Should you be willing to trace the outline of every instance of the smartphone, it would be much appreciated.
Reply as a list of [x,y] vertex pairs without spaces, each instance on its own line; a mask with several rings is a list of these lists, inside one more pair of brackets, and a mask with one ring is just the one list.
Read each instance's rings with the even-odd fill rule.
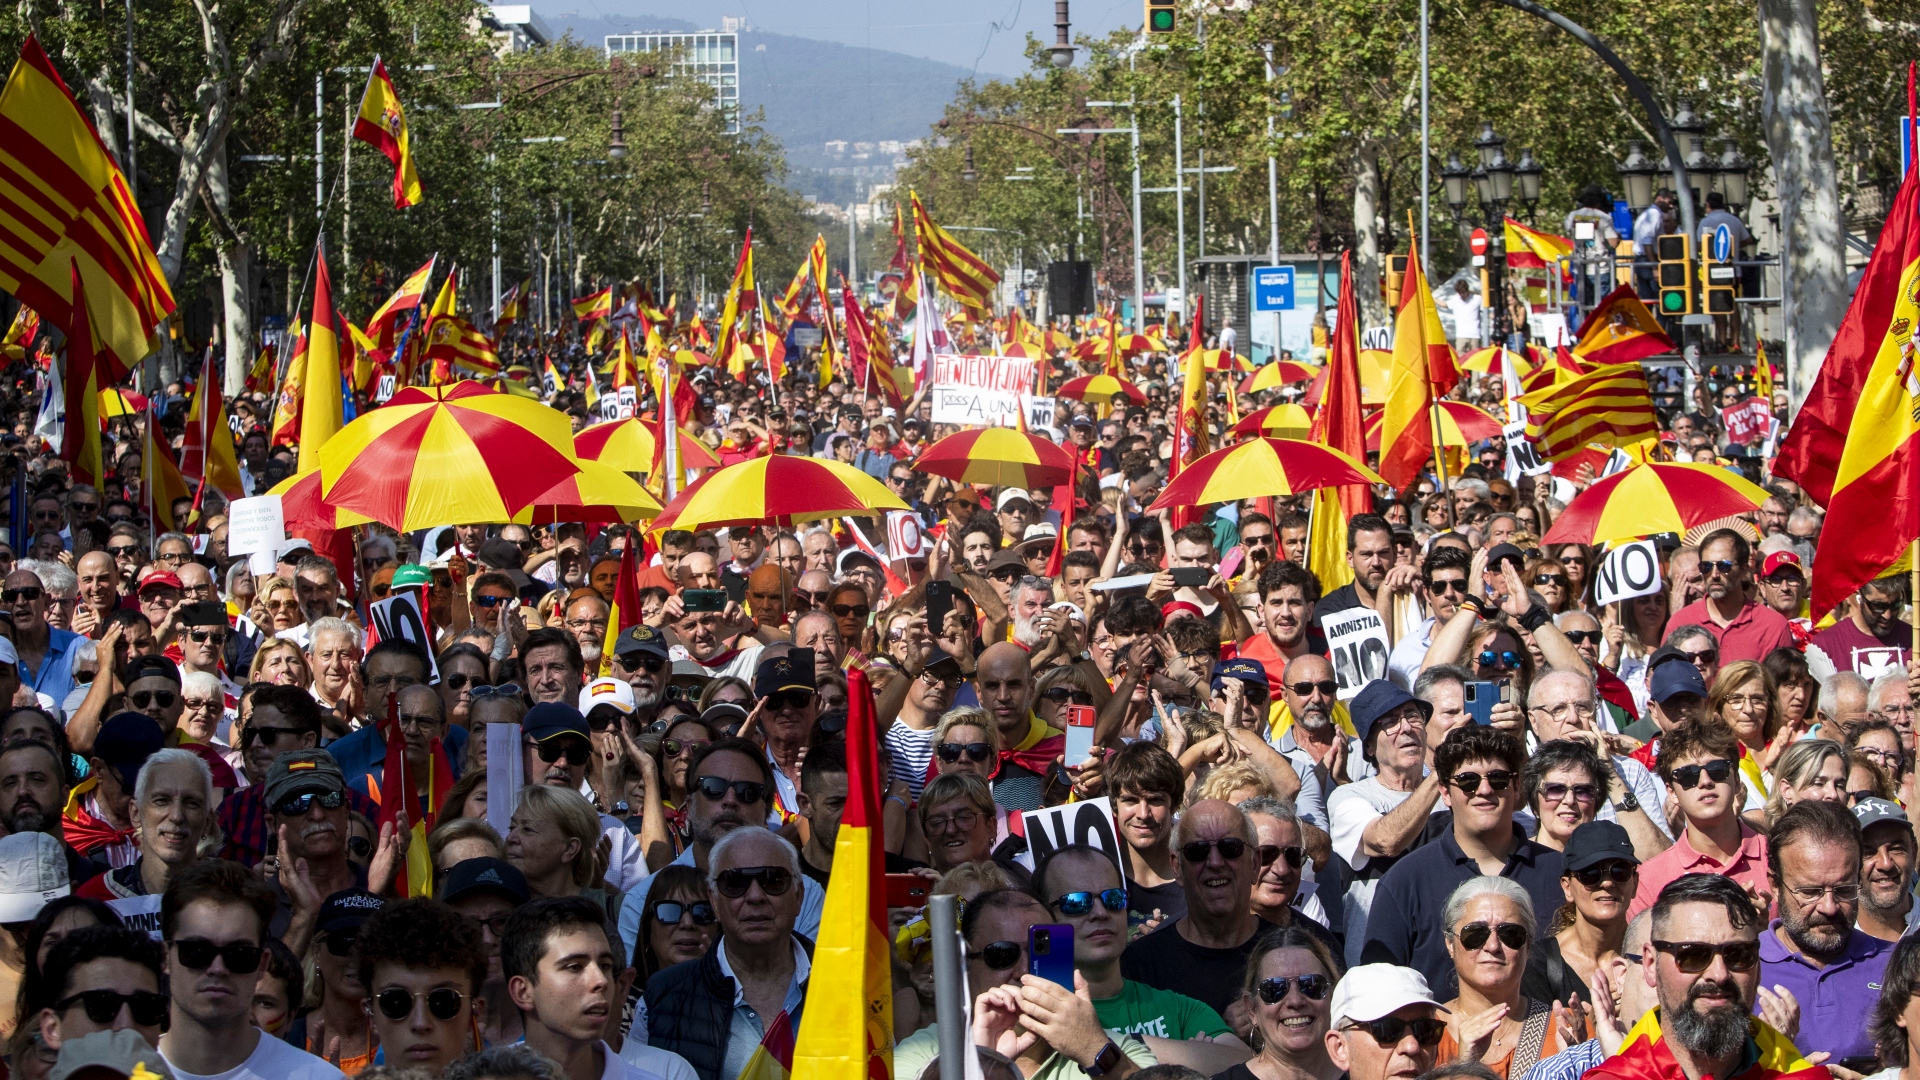
[[798,670],[808,672],[817,672],[815,650],[810,647],[795,647],[787,651],[793,663]]
[[1191,587],[1203,587],[1210,581],[1214,573],[1213,569],[1206,567],[1174,567],[1169,572],[1176,586]]
[[681,594],[683,609],[689,612],[724,612],[728,599],[728,592],[720,589],[685,589]]
[[1865,1074],[1879,1071],[1879,1060],[1877,1056],[1855,1056],[1842,1058],[1836,1063],[1843,1068],[1848,1069]]
[[1509,702],[1511,693],[1510,680],[1503,679],[1496,681],[1472,681],[1465,684],[1464,691],[1465,711],[1472,717],[1473,723],[1483,726],[1490,725],[1492,711],[1495,704]]
[[721,579],[724,590],[730,600],[736,604],[744,604],[748,579],[731,573],[722,573]]
[[925,590],[927,606],[927,626],[929,635],[937,640],[943,635],[946,615],[952,610],[953,586],[951,582],[943,579],[927,581]]
[[886,874],[887,906],[891,908],[919,908],[925,906],[928,899],[930,883],[925,879],[915,874]]
[[1094,733],[1097,717],[1096,711],[1092,705],[1070,705],[1065,706],[1066,731],[1064,760],[1068,763],[1077,765],[1087,760],[1092,755]]
[[1071,992],[1074,985],[1073,927],[1063,924],[1042,924],[1030,927],[1028,946],[1028,973],[1053,982]]

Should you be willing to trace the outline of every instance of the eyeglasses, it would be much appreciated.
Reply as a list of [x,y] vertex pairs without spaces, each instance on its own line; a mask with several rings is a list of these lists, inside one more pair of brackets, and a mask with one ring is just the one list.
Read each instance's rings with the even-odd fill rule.
[[1496,652],[1492,650],[1483,650],[1479,655],[1479,663],[1480,667],[1502,670],[1518,670],[1520,662],[1518,654],[1510,650]]
[[223,703],[221,699],[217,698],[197,699],[185,698],[185,709],[196,712],[220,709]]
[[1581,721],[1590,721],[1597,712],[1591,702],[1563,702],[1553,706],[1536,706],[1529,711],[1535,715],[1556,719],[1561,719],[1569,715]]
[[1337,694],[1338,686],[1336,680],[1326,680],[1297,682],[1289,685],[1288,689],[1297,697],[1305,698],[1317,692],[1322,696],[1333,697]]
[[439,718],[428,714],[402,714],[398,715],[397,720],[404,727],[424,731],[433,731],[441,722]]
[[1064,916],[1081,916],[1090,913],[1096,898],[1108,912],[1123,913],[1127,910],[1129,900],[1127,891],[1123,888],[1109,888],[1098,892],[1086,891],[1069,892],[1057,898],[1052,905]]
[[1739,564],[1728,560],[1702,560],[1698,565],[1704,576],[1717,573],[1723,576],[1732,576]]
[[1041,697],[1056,704],[1093,705],[1094,699],[1090,693],[1065,686],[1054,686],[1042,692]]
[[1538,574],[1533,578],[1533,584],[1537,586],[1544,585],[1553,585],[1563,589],[1569,588],[1571,583],[1568,575]]
[[24,587],[0,590],[0,602],[15,603],[23,600],[29,602],[41,599],[44,594],[43,588],[36,586]]
[[173,943],[179,960],[183,966],[193,970],[206,970],[217,956],[222,959],[230,973],[241,975],[250,974],[258,969],[265,950],[262,946],[241,942],[218,944],[202,939],[180,939]]
[[563,624],[567,629],[578,632],[584,630],[597,631],[604,634],[608,626],[608,619],[602,618],[600,619],[574,619],[568,620]]
[[261,727],[249,727],[243,729],[241,736],[241,745],[245,747],[257,741],[267,745],[273,745],[282,737],[302,735],[304,731],[300,729]]
[[1573,871],[1574,876],[1586,889],[1595,889],[1604,883],[1623,884],[1633,878],[1637,869],[1634,865],[1618,860]]
[[788,868],[776,866],[761,866],[725,870],[716,875],[715,884],[723,896],[733,899],[743,898],[753,884],[758,883],[763,893],[770,897],[785,895],[793,886],[793,874]]
[[704,926],[713,925],[717,920],[717,915],[711,904],[704,902],[685,904],[677,902],[660,902],[653,906],[653,917],[656,923],[671,925],[678,925],[685,916],[691,918],[694,924]]
[[763,783],[742,780],[730,781],[720,776],[706,775],[696,779],[693,786],[709,800],[719,800],[731,789],[737,801],[747,804],[764,802],[767,789]]
[[855,605],[836,604],[831,607],[832,613],[838,618],[846,618],[850,617],[864,619],[870,616],[871,607],[865,604]]
[[1677,767],[1672,770],[1672,780],[1683,789],[1691,789],[1696,787],[1703,772],[1713,784],[1726,783],[1732,774],[1733,763],[1726,759],[1717,759],[1699,764],[1693,764]]
[[1349,1030],[1365,1030],[1375,1042],[1383,1047],[1391,1047],[1401,1042],[1410,1031],[1421,1046],[1435,1046],[1446,1032],[1446,1022],[1436,1018],[1421,1017],[1410,1020],[1393,1016],[1388,1016],[1380,1019],[1351,1025]]
[[935,747],[936,753],[941,761],[949,764],[958,762],[963,754],[972,761],[979,763],[987,761],[992,755],[993,751],[991,745],[985,742],[959,743],[942,742]]
[[1575,801],[1582,804],[1594,804],[1598,798],[1598,788],[1591,784],[1570,784],[1555,782],[1544,784],[1540,789],[1541,798],[1547,803],[1559,803],[1571,794]]
[[516,683],[493,685],[474,685],[469,692],[470,699],[475,702],[488,698],[518,698],[522,696],[524,690]]
[[1241,539],[1243,546],[1250,547],[1263,547],[1270,546],[1274,539],[1273,534],[1262,534],[1256,535],[1242,534]]
[[1830,892],[1836,903],[1847,904],[1858,900],[1861,886],[1857,883],[1842,885],[1787,887],[1786,891],[1790,893],[1801,903],[1807,905],[1819,904]]
[[630,672],[643,669],[651,673],[657,674],[665,668],[667,661],[665,657],[648,651],[641,651],[615,655],[615,661],[618,666]]
[[1268,866],[1283,858],[1291,869],[1300,869],[1305,863],[1305,853],[1303,847],[1296,845],[1282,847],[1275,845],[1261,845],[1257,848],[1263,866]]
[[134,1024],[145,1026],[157,1026],[167,1017],[170,998],[157,992],[141,991],[125,994],[105,989],[97,989],[74,994],[55,1003],[55,1011],[63,1013],[77,1003],[83,1005],[87,1017],[95,1024],[111,1024],[117,1016],[123,1004],[127,1006]]
[[989,969],[999,971],[1013,967],[1018,961],[1025,948],[1024,943],[1012,941],[996,941],[988,944],[978,952],[967,953],[968,960],[982,960]]
[[923,823],[924,831],[931,833],[944,833],[950,825],[964,832],[971,832],[982,820],[980,815],[972,810],[961,810],[949,816],[927,818]]
[[1491,791],[1496,793],[1506,791],[1516,774],[1507,770],[1490,770],[1484,774],[1469,772],[1459,772],[1448,778],[1447,782],[1458,788],[1464,794],[1471,795],[1478,794],[1483,779]]
[[1583,644],[1599,644],[1603,639],[1603,632],[1595,630],[1589,631],[1571,630],[1573,631],[1563,631],[1564,636],[1572,643],[1577,646]]
[[1331,981],[1323,974],[1304,974],[1296,977],[1271,977],[1261,980],[1256,986],[1256,991],[1261,1000],[1268,1004],[1277,1004],[1287,997],[1291,989],[1297,987],[1301,995],[1309,1000],[1318,1001],[1326,999],[1331,989]]
[[768,694],[765,699],[766,708],[773,710],[783,710],[798,711],[803,710],[813,703],[817,692],[803,689],[789,689]]
[[579,741],[577,735],[574,739],[563,741],[555,737],[543,742],[530,743],[536,748],[537,755],[542,762],[550,764],[563,758],[568,765],[583,766],[591,760],[591,748]]
[[106,549],[115,559],[132,558],[140,548],[136,543],[127,545],[109,545]]
[[1677,650],[1695,665],[1712,664],[1717,661],[1717,649],[1710,648],[1696,652],[1691,652],[1684,650]]
[[357,942],[357,933],[352,934],[325,934],[325,944],[330,954],[339,957],[345,957],[351,955]]
[[375,999],[381,1014],[391,1021],[405,1020],[412,1012],[414,1001],[418,998],[424,998],[429,1012],[434,1018],[443,1021],[450,1021],[459,1015],[465,997],[458,991],[447,987],[436,988],[423,994],[414,993],[398,987],[391,987],[380,992]]
[[1706,970],[1715,956],[1721,957],[1729,971],[1742,972],[1752,970],[1759,960],[1759,942],[1754,940],[1714,944],[1695,942],[1674,942],[1655,940],[1651,943],[1655,950],[1670,955],[1681,972],[1687,974],[1697,974]]
[[286,798],[273,805],[275,811],[284,816],[300,816],[308,813],[316,801],[321,808],[329,810],[338,809],[346,803],[346,796],[344,790],[334,790],[323,793],[308,792]]
[[513,597],[504,597],[488,594],[480,594],[471,598],[472,603],[476,606],[486,609],[490,609],[501,604],[507,603]]
[[[1236,837],[1225,837],[1214,841],[1200,840],[1191,841],[1181,846],[1179,850],[1183,859],[1189,863],[1198,864],[1205,862],[1211,850],[1217,847],[1222,858],[1227,861],[1237,860],[1245,853],[1249,845],[1244,841]],[[1262,851],[1263,865],[1271,861]],[[1274,849],[1274,857],[1278,857],[1278,849]]]
[[1519,949],[1528,945],[1529,935],[1525,925],[1505,921],[1494,926],[1484,921],[1475,921],[1464,925],[1452,934],[1463,947],[1471,951],[1477,951],[1485,947],[1490,939],[1497,935],[1501,944],[1509,949]]

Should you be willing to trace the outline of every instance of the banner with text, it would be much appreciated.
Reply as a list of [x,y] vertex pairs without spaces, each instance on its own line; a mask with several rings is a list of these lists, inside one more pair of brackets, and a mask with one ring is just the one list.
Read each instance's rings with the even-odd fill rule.
[[1008,426],[1016,424],[1025,399],[1032,398],[1037,366],[1036,360],[1014,357],[936,354],[932,359],[932,422],[988,426]]

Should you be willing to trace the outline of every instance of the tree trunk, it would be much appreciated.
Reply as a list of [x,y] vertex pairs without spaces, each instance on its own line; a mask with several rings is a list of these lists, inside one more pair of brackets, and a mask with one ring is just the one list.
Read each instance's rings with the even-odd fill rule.
[[1790,394],[1795,406],[1805,397],[1836,332],[1846,305],[1843,226],[1832,146],[1830,120],[1820,63],[1815,0],[1758,0],[1758,22],[1763,52],[1763,123],[1776,178],[1781,215],[1782,313]]
[[1355,243],[1354,282],[1361,322],[1361,330],[1386,325],[1388,317],[1380,292],[1381,259],[1378,223],[1382,192],[1377,146],[1370,140],[1363,140],[1356,151],[1353,214]]
[[251,250],[245,238],[232,231],[231,192],[226,150],[223,145],[209,161],[205,186],[209,199],[221,221],[221,227],[216,230],[216,253],[219,267],[223,305],[225,358],[224,389],[229,397],[240,393],[251,364],[255,336],[251,308]]

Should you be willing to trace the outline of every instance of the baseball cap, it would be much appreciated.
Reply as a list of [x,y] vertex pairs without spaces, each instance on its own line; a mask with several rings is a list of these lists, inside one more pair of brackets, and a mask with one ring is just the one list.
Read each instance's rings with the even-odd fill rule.
[[756,697],[765,697],[771,694],[792,689],[801,689],[812,691],[817,689],[813,664],[799,664],[789,652],[761,661],[756,670],[753,685],[753,691]]
[[1378,720],[1410,702],[1416,705],[1429,721],[1432,717],[1433,707],[1430,703],[1416,698],[1407,690],[1385,679],[1376,679],[1367,683],[1349,703],[1349,713],[1359,739],[1364,758],[1369,762],[1373,761],[1372,728]]
[[611,706],[624,715],[632,713],[636,705],[632,688],[626,681],[607,677],[593,679],[582,691],[578,701],[579,709],[583,714],[599,706]]
[[1345,1021],[1365,1023],[1380,1019],[1408,1005],[1423,1004],[1435,1006],[1444,1012],[1449,1010],[1435,998],[1423,976],[1413,969],[1392,964],[1377,963],[1361,965],[1350,969],[1334,988],[1330,1008],[1330,1025],[1337,1029]]
[[985,570],[990,575],[996,570],[1009,567],[1017,569],[1024,574],[1027,569],[1025,561],[1017,551],[1011,548],[1004,548],[997,552],[989,559]]
[[316,926],[319,931],[333,933],[344,931],[356,931],[384,906],[384,901],[375,894],[361,888],[350,888],[328,895],[320,910]]
[[1032,505],[1034,501],[1028,491],[1022,488],[1012,487],[1002,491],[997,498],[995,504],[995,510],[1004,510],[1012,501],[1025,501]]
[[651,653],[665,659],[670,655],[664,635],[652,626],[640,623],[621,631],[616,640],[613,652],[617,656],[624,656],[644,652]]
[[497,570],[520,570],[524,561],[524,556],[517,544],[500,538],[494,538],[482,542],[476,549],[475,556],[477,560]]
[[742,705],[731,702],[719,702],[711,705],[700,715],[699,720],[713,730],[731,732],[747,720],[748,712]]
[[430,569],[424,565],[415,563],[403,564],[396,569],[391,580],[392,587],[396,589],[417,586],[430,586],[432,579]]
[[145,678],[157,677],[169,680],[177,685],[181,684],[182,678],[178,667],[174,662],[163,655],[156,654],[136,657],[128,663],[127,680],[128,685]]
[[1216,691],[1225,689],[1225,679],[1232,678],[1251,684],[1258,684],[1264,691],[1269,686],[1264,666],[1256,660],[1241,657],[1218,663],[1214,667],[1210,688]]
[[214,601],[199,601],[182,605],[176,611],[175,620],[178,625],[187,627],[202,626],[227,626],[227,614],[224,604]]
[[1786,568],[1796,573],[1804,580],[1806,575],[1804,567],[1796,553],[1792,551],[1777,551],[1766,557],[1762,564],[1761,575],[1763,579],[1772,577],[1776,571]]
[[141,766],[154,754],[165,746],[165,737],[156,721],[142,713],[127,711],[115,714],[102,725],[95,739],[93,755],[115,770],[123,786],[129,791],[133,789]]
[[572,734],[590,742],[589,731],[583,714],[572,706],[557,702],[547,702],[536,705],[525,714],[522,721],[523,731],[536,742],[543,742],[562,735]]
[[9,665],[18,665],[18,660],[17,654],[10,640],[0,636],[0,662]]
[[1524,572],[1526,561],[1524,553],[1516,546],[1506,543],[1495,544],[1490,550],[1485,564],[1490,572],[1496,568],[1502,560],[1513,560],[1518,568]]
[[70,1038],[63,1041],[56,1061],[48,1075],[48,1080],[105,1080],[122,1077],[132,1080],[174,1080],[174,1076],[162,1057],[137,1030],[129,1029],[97,1031],[80,1038]]
[[1887,822],[1896,822],[1911,827],[1911,821],[1899,805],[1893,802],[1875,797],[1871,797],[1862,800],[1853,806],[1852,810],[1862,831],[1874,825]]
[[932,645],[930,649],[930,654],[923,666],[923,671],[946,677],[959,677],[964,674],[957,659],[949,654],[937,645]]
[[141,576],[137,591],[141,593],[151,587],[169,587],[180,590],[185,588],[175,572],[156,568],[148,571]]
[[1705,699],[1708,691],[1703,678],[1697,668],[1691,663],[1665,663],[1653,668],[1650,678],[1649,693],[1652,700],[1663,704],[1678,694],[1690,693]]
[[1084,427],[1091,428],[1095,426],[1094,420],[1089,416],[1082,414],[1073,417],[1069,422],[1069,427]]
[[1631,840],[1624,827],[1613,821],[1595,820],[1577,826],[1568,839],[1564,853],[1564,870],[1574,872],[1605,861],[1623,860],[1638,866],[1640,861],[1635,854]]
[[461,861],[447,870],[440,891],[440,900],[450,904],[465,896],[491,891],[497,892],[518,903],[526,903],[531,897],[525,878],[521,871],[501,859],[490,857],[480,857]]
[[60,841],[47,833],[26,832],[12,834],[0,839],[0,923],[22,923],[31,921],[48,902],[71,893],[64,847]]
[[278,555],[278,560],[282,562],[295,562],[302,553],[312,554],[314,550],[310,541],[302,538],[291,538],[281,546]]
[[323,794],[346,791],[344,776],[334,758],[325,751],[314,748],[284,752],[278,755],[268,769],[264,784],[264,800],[271,807],[292,796],[303,794]]

